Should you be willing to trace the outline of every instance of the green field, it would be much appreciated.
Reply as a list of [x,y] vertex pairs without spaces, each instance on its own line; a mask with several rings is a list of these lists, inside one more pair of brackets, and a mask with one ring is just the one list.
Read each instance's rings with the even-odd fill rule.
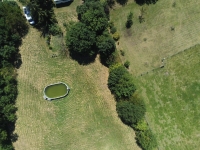
[[[128,5],[122,6],[116,5],[114,9],[111,12],[111,18],[120,34],[119,46],[117,45],[118,50],[122,50],[125,52],[125,56],[121,56],[121,60],[124,62],[129,59],[130,65],[129,71],[135,76],[135,81],[138,91],[146,103],[147,109],[146,118],[150,127],[157,137],[158,145],[158,149],[163,150],[198,150],[200,146],[199,142],[200,134],[200,112],[198,108],[200,107],[200,82],[199,78],[200,66],[200,46],[192,47],[195,45],[200,43],[200,20],[198,19],[200,14],[199,7],[199,2],[195,0],[188,1],[184,0],[160,0],[155,4],[139,6],[132,1],[128,1]],[[134,16],[133,20],[133,24],[130,29],[126,29],[125,24],[129,12],[133,12]],[[142,7],[145,11],[144,17],[146,22],[139,23],[140,8]],[[161,68],[163,58],[167,58],[164,61],[165,67]]]
[[[22,46],[20,48],[20,52],[22,59],[22,66],[17,70],[18,74],[18,92],[19,92],[16,103],[18,108],[17,115],[17,120],[14,134],[15,133],[19,136],[17,140],[14,144],[16,150],[89,150],[140,150],[135,141],[135,135],[133,130],[122,123],[118,117],[116,111],[114,98],[111,94],[107,86],[108,69],[101,64],[98,57],[93,64],[85,66],[80,65],[67,56],[63,58],[59,56],[52,58],[52,54],[57,53],[55,48],[54,51],[48,49],[45,40],[36,29],[30,27],[29,33],[27,35],[23,40]],[[62,99],[51,101],[47,101],[43,99],[43,90],[48,84],[59,82],[59,81],[67,83],[71,88],[69,95]],[[56,9],[56,13],[59,23],[62,26],[61,20],[65,19],[63,22],[70,20],[68,14],[74,7],[82,1],[75,1],[70,6]]]
[[147,110],[146,118],[151,128],[156,135],[159,145],[159,149],[163,149],[168,150],[168,149],[185,150],[198,150],[200,146],[199,140],[200,136],[200,95],[200,81],[199,77],[200,67],[200,44],[179,54],[167,59],[165,67],[152,71],[145,75],[141,76],[137,78],[137,82],[139,90],[143,97],[146,102]]
[[[111,11],[111,20],[113,21],[119,32],[121,37],[119,41],[118,50],[123,49],[125,52],[125,57],[121,57],[122,61],[130,60],[130,69],[133,74],[136,75],[146,72],[161,65],[161,60],[165,57],[170,56],[174,54],[190,47],[199,43],[200,39],[200,21],[199,17],[200,13],[198,5],[199,6],[200,2],[195,0],[175,0],[160,0],[155,4],[140,6],[136,4],[131,0],[129,0],[128,4],[122,7],[118,6]],[[133,12],[133,24],[130,29],[126,29],[125,24],[127,17],[130,11]],[[140,10],[143,7],[145,11],[144,17],[146,22],[140,23],[138,17],[140,14]],[[171,27],[175,28],[172,32]],[[177,4],[173,7],[174,2]]]

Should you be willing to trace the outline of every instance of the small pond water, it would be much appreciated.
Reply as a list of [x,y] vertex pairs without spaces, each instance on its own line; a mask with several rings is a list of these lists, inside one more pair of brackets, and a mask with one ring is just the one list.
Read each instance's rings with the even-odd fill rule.
[[63,96],[67,93],[67,88],[65,84],[61,83],[59,84],[51,85],[47,87],[46,86],[45,92],[46,96],[50,97],[48,98],[53,98]]

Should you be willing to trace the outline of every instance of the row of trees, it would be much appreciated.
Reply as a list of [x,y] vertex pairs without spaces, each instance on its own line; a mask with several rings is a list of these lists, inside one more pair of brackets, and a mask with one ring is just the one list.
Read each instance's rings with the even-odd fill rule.
[[146,109],[144,101],[141,99],[139,97],[135,92],[136,90],[132,76],[122,64],[115,64],[110,67],[109,70],[108,86],[112,93],[115,97],[117,102],[116,107],[117,112],[119,117],[121,118],[122,122],[131,127],[135,130],[136,134],[136,138],[137,142],[142,149],[147,150],[151,150],[156,147],[157,143],[155,138],[148,126],[145,120],[145,115]]
[[15,113],[17,109],[15,105],[15,101],[17,96],[17,82],[15,78],[16,74],[14,68],[15,67],[19,67],[20,63],[20,57],[18,47],[20,46],[22,39],[21,39],[28,31],[28,26],[19,6],[14,2],[5,1],[0,3],[0,149],[10,150],[14,149],[12,145],[11,139],[14,140],[13,134],[12,133],[14,129],[14,125],[17,118]]
[[76,10],[78,15],[79,22],[75,23],[67,32],[66,39],[66,43],[69,50],[71,56],[81,63],[88,63],[84,60],[90,61],[94,60],[94,59],[98,53],[99,53],[103,62],[107,63],[108,59],[115,50],[116,49],[115,44],[115,42],[112,37],[109,33],[108,29],[108,17],[106,14],[104,5],[99,1],[98,0],[96,1],[85,1],[82,5],[78,6]]

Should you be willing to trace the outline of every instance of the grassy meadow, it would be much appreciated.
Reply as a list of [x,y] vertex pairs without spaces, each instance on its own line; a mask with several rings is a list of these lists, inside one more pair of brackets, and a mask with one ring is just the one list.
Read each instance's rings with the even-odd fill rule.
[[[200,107],[200,81],[199,77],[200,67],[200,46],[198,45],[200,41],[200,20],[198,19],[200,14],[199,7],[199,2],[195,0],[188,1],[184,0],[160,0],[155,4],[139,6],[132,1],[128,1],[127,5],[123,6],[116,5],[111,12],[111,19],[114,23],[120,35],[119,45],[117,45],[118,50],[122,50],[125,52],[125,56],[121,56],[121,60],[124,62],[129,59],[130,63],[130,71],[135,77],[135,81],[138,91],[143,99],[145,100],[147,108],[146,118],[150,127],[157,138],[159,150],[198,150],[200,146],[199,142],[200,134],[200,112],[198,108]],[[134,17],[132,27],[126,30],[125,23],[128,15],[130,11],[133,12]],[[138,18],[143,7],[145,22],[140,23]],[[164,61],[165,67],[161,68],[163,58],[167,58]]]
[[[116,114],[115,101],[107,86],[108,70],[109,69],[100,64],[98,56],[95,62],[85,66],[80,65],[75,61],[72,60],[67,56],[63,58],[59,56],[52,58],[52,54],[56,53],[56,45],[53,45],[54,50],[49,50],[45,40],[36,29],[30,27],[29,33],[27,35],[23,40],[20,50],[22,61],[21,67],[17,70],[18,74],[18,92],[19,92],[16,103],[18,108],[17,115],[18,118],[16,123],[15,132],[18,136],[17,141],[13,143],[16,150],[50,150],[54,149],[61,150],[130,150],[140,150],[135,141],[135,135],[133,130],[122,123]],[[46,85],[60,81],[67,83],[71,89],[69,95],[63,99],[51,101],[47,101],[43,99],[43,90]],[[55,9],[60,25],[62,25],[61,20],[66,19],[65,21],[71,20],[68,15],[75,7],[74,5],[82,2],[76,0],[69,6]]]
[[[164,58],[172,55],[199,43],[200,39],[200,21],[199,17],[200,13],[198,5],[199,6],[200,2],[193,0],[187,1],[189,0],[160,0],[155,4],[146,5],[140,6],[135,3],[131,0],[129,0],[127,5],[123,6],[116,5],[111,12],[111,21],[113,21],[119,32],[121,37],[119,41],[118,50],[125,50],[125,57],[121,57],[122,61],[130,60],[130,68],[131,72],[135,75],[139,75],[150,70],[160,66],[161,64],[161,60]],[[133,24],[130,29],[126,29],[125,24],[128,15],[130,11],[133,12]],[[144,14],[145,22],[140,23],[138,18],[141,13],[142,7],[144,10]],[[174,28],[174,30],[171,29]]]
[[193,47],[170,58],[166,59],[166,63],[165,67],[150,72],[142,76],[137,77],[137,82],[139,89],[139,91],[146,102],[147,110],[146,118],[151,128],[155,134],[157,138],[159,149],[169,150],[173,149],[180,150],[198,150],[200,146],[199,140],[200,136],[200,95],[200,81],[199,77],[200,67],[200,45]]

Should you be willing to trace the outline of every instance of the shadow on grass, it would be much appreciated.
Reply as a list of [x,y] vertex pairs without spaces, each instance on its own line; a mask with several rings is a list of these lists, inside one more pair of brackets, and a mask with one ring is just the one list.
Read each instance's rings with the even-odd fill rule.
[[95,52],[95,54],[91,56],[87,55],[83,55],[75,53],[71,53],[70,51],[70,57],[75,60],[81,65],[87,65],[95,61],[95,59],[97,55]]
[[59,4],[56,4],[56,8],[67,7],[65,6],[70,6],[73,1],[74,0],[71,0],[71,1]]
[[117,0],[117,4],[118,2],[119,4],[124,6],[125,5],[127,4],[128,0]]
[[147,5],[154,4],[159,0],[135,0],[135,1],[138,5],[142,5],[147,4]]

